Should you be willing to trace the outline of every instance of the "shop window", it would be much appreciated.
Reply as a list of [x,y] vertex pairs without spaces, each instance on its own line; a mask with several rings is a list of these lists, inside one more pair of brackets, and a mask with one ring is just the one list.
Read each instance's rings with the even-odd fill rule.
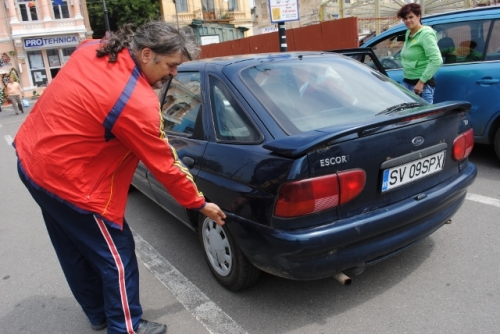
[[54,15],[55,20],[56,19],[63,19],[70,18],[69,10],[67,1],[65,0],[53,0],[52,3]]
[[59,52],[59,49],[47,49],[46,51],[47,55],[47,59],[48,59],[51,76],[53,80],[61,68],[61,60]]
[[47,59],[49,64],[51,79],[54,79],[60,70],[63,65],[68,61],[70,56],[76,48],[74,47],[68,47],[70,48],[54,49],[46,49]]
[[62,55],[63,64],[67,62],[72,53],[74,52],[76,48],[74,47],[71,47],[67,48],[63,48],[61,49]]
[[27,0],[18,0],[19,8],[19,9],[21,16],[22,21],[36,21],[38,20],[38,16],[37,7],[35,1]]
[[49,67],[60,67],[61,65],[58,49],[47,49],[46,52],[47,52],[47,56],[49,63]]
[[36,86],[43,86],[47,84],[47,74],[45,69],[45,65],[41,49],[37,51],[28,51],[27,54],[30,72],[33,84]]

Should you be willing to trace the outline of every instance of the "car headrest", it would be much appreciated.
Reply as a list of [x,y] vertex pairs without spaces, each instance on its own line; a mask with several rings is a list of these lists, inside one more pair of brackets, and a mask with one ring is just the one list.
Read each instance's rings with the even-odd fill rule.
[[448,48],[454,48],[455,46],[453,39],[449,37],[442,37],[437,43],[440,50]]

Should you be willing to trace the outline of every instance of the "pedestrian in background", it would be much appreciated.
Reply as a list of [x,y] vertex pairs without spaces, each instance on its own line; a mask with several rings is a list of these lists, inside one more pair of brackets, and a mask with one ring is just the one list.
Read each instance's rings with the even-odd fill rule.
[[198,191],[191,174],[178,158],[175,150],[169,143],[164,131],[158,98],[153,89],[177,74],[177,66],[198,56],[200,48],[194,40],[192,31],[178,30],[166,22],[147,22],[134,33],[129,25],[101,40],[82,42],[36,103],[17,134],[14,143],[18,157],[18,169],[20,177],[40,207],[50,237],[71,290],[96,331],[107,327],[108,334],[121,333],[159,334],[166,332],[166,326],[143,320],[139,294],[139,273],[132,233],[124,217],[128,191],[137,164],[140,159],[181,205],[205,215],[222,225],[226,216],[216,204],[206,202],[202,193]]
[[401,60],[403,68],[403,86],[414,92],[428,102],[433,103],[434,92],[436,84],[433,76],[443,63],[442,56],[437,44],[436,32],[430,27],[422,25],[421,18],[421,8],[419,4],[413,3],[402,6],[396,16],[402,19],[408,29],[405,36],[405,42],[401,51]]
[[24,93],[19,83],[15,81],[14,81],[12,77],[9,77],[7,85],[7,99],[12,105],[17,116],[19,112],[24,113],[22,101],[23,96],[24,98]]

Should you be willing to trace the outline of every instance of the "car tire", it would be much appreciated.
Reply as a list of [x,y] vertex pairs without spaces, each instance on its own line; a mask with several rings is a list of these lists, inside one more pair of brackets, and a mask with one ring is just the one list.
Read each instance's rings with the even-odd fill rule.
[[[257,268],[248,260],[237,246],[226,226],[219,226],[212,219],[200,214],[198,225],[198,232],[203,248],[203,252],[208,265],[213,275],[220,284],[231,291],[237,291],[254,285],[259,279],[261,275],[261,271]],[[219,259],[224,257],[223,262]]]
[[494,136],[494,141],[493,143],[495,152],[499,160],[500,158],[500,126],[496,131],[495,138]]

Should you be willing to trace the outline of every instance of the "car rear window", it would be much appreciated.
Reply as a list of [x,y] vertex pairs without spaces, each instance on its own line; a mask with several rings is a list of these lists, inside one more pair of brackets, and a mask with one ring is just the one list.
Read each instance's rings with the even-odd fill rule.
[[303,132],[341,124],[352,123],[371,117],[385,109],[398,104],[408,102],[422,101],[385,76],[354,60],[343,56],[332,55],[321,57],[301,57],[279,61],[274,61],[244,69],[241,73],[241,78],[253,94],[262,104],[267,111],[273,116],[286,132],[291,133]]

